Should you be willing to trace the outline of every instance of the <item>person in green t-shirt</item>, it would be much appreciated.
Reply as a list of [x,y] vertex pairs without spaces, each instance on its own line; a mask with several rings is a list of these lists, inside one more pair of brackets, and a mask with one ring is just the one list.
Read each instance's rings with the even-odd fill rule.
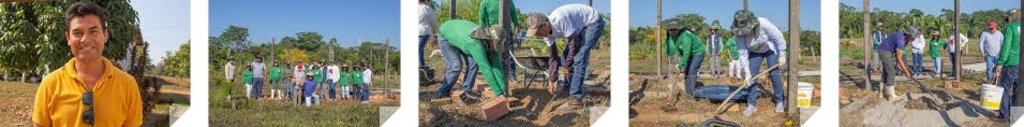
[[284,86],[282,82],[283,76],[282,78],[283,71],[276,61],[272,63],[272,66],[269,71],[269,75],[271,87],[271,98],[280,99],[283,94],[282,90]]
[[338,81],[339,87],[340,85],[342,99],[349,99],[351,98],[350,87],[351,81],[350,83],[351,78],[351,74],[349,70],[349,68],[347,64],[343,64],[339,71],[340,79],[339,83]]
[[730,37],[726,43],[726,45],[729,49],[730,59],[731,57],[730,66],[730,70],[729,74],[730,76],[745,80],[746,78],[751,77],[750,70],[749,72],[748,66],[749,62],[748,61],[746,52],[739,52],[735,39]]
[[246,96],[247,98],[251,98],[252,86],[253,74],[251,66],[247,65],[246,65],[245,69],[242,75],[242,81],[245,85],[246,91]]
[[489,37],[490,39],[478,39],[491,34],[487,34],[487,32],[494,31],[493,28],[482,27],[474,23],[464,20],[449,20],[441,25],[439,29],[440,37],[439,41],[442,41],[461,51],[461,54],[470,56],[482,73],[493,94],[500,97],[507,98],[504,94],[507,88],[507,82],[503,65],[500,56],[502,51],[494,51],[501,49],[487,48],[487,45],[497,44],[501,43],[493,43],[489,41],[497,37]]
[[680,62],[676,66],[676,73],[685,73],[685,86],[687,94],[691,94],[696,85],[697,75],[700,71],[700,67],[703,60],[706,49],[703,45],[701,39],[686,28],[683,27],[680,19],[672,18],[665,22],[670,25],[667,30],[666,43],[675,45],[667,45],[668,50],[676,50],[680,58]]
[[[359,90],[363,87],[362,82],[362,73],[357,69],[355,69],[359,67],[358,65],[353,65],[350,69],[351,80],[350,81],[353,86],[351,87],[355,88],[354,96],[355,95],[361,95],[361,90]],[[358,98],[358,96],[355,97]]]
[[1020,59],[1019,49],[1020,43],[1020,30],[1021,28],[1019,19],[1021,15],[1018,9],[1013,9],[1008,12],[1010,13],[1008,19],[1010,23],[1004,29],[1004,39],[1001,46],[1000,51],[996,65],[996,77],[999,77],[1000,83],[1004,89],[1001,102],[1001,106],[999,110],[1000,114],[999,119],[1007,119],[1010,113],[1010,107],[1015,106],[1021,106],[1017,105],[1022,101],[1019,95],[1024,94],[1024,90],[1021,90],[1019,75],[1020,71],[1019,65]]
[[942,49],[944,49],[948,44],[946,41],[942,40],[940,36],[938,31],[933,31],[931,35],[932,35],[932,39],[929,42],[929,53],[932,58],[933,58],[934,67],[933,72],[934,70],[934,75],[943,76],[941,72],[942,72],[942,65],[941,61],[942,57]]

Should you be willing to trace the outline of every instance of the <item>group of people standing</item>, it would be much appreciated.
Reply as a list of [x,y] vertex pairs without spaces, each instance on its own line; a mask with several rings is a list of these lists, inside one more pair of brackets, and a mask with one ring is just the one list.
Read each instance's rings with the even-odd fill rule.
[[[241,84],[245,85],[247,98],[258,99],[262,97],[262,92],[264,83],[269,81],[273,88],[269,88],[271,92],[270,99],[284,99],[302,104],[308,106],[325,100],[334,101],[339,98],[343,100],[353,100],[357,99],[364,104],[368,104],[370,94],[369,89],[370,89],[372,72],[369,64],[355,65],[341,64],[341,66],[332,61],[327,62],[316,60],[308,63],[296,62],[293,64],[286,64],[282,66],[275,62],[270,67],[264,65],[262,57],[257,56],[253,62],[246,64],[244,70],[241,70]],[[229,58],[228,63],[224,65],[225,78],[233,83],[237,72],[234,65],[234,58]],[[302,95],[300,97],[295,94]]]

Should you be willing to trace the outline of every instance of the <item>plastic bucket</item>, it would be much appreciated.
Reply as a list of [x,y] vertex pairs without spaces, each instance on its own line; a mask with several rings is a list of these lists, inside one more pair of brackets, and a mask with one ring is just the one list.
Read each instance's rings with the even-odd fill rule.
[[982,96],[981,103],[982,107],[986,109],[993,110],[998,110],[1001,105],[1002,95],[1004,91],[1004,88],[999,86],[988,84],[982,84],[981,91]]
[[813,92],[814,88],[813,84],[803,82],[799,82],[798,84],[797,93],[797,107],[802,108],[806,108],[811,106],[811,102],[813,101]]

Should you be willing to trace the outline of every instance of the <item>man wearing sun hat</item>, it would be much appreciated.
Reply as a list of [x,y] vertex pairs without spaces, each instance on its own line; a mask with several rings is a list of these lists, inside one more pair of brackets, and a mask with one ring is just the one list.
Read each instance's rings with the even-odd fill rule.
[[1003,33],[997,30],[998,24],[993,21],[989,23],[988,29],[982,32],[979,38],[979,50],[985,59],[986,67],[986,76],[987,81],[991,82],[995,82],[993,78],[994,69],[995,67],[995,63],[998,58],[1000,50],[1003,40]]
[[527,20],[528,31],[526,33],[528,37],[544,37],[549,47],[553,47],[556,39],[567,39],[566,49],[562,53],[564,60],[562,65],[566,70],[562,72],[568,72],[569,93],[574,98],[570,103],[571,105],[578,106],[582,105],[583,89],[583,83],[589,64],[590,51],[593,46],[597,45],[598,41],[604,30],[605,22],[603,18],[597,10],[590,6],[582,4],[567,4],[554,9],[548,16],[538,13],[530,14]]
[[[735,13],[731,31],[735,37],[737,45],[746,45],[744,46],[738,46],[741,52],[748,52],[750,72],[757,75],[761,70],[761,62],[766,62],[769,67],[778,64],[785,64],[787,58],[782,56],[787,50],[785,39],[781,31],[766,18],[755,16],[752,12],[745,10],[740,10]],[[781,73],[781,69],[765,70],[769,72],[769,76],[773,85],[773,89],[774,99],[776,103],[776,107],[775,112],[784,112],[785,108],[785,92],[782,85]],[[750,94],[747,99],[748,104],[748,108],[744,110],[743,115],[749,116],[756,111],[756,100],[760,93],[756,88],[761,83],[754,82],[750,87],[745,88]]]

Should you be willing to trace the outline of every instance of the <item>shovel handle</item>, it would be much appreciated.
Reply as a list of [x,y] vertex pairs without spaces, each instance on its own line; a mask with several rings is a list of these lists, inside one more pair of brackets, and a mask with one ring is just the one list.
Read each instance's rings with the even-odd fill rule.
[[736,89],[738,90],[732,92],[726,99],[726,101],[718,106],[715,111],[716,113],[715,112],[716,115],[720,113],[725,105],[732,103],[732,97],[734,97],[740,91],[744,89],[750,85],[752,81],[753,80],[763,76],[768,73],[772,70],[776,69],[781,66],[781,64],[777,64],[760,73],[756,75],[749,79],[745,80],[743,86],[740,87],[740,89]]

